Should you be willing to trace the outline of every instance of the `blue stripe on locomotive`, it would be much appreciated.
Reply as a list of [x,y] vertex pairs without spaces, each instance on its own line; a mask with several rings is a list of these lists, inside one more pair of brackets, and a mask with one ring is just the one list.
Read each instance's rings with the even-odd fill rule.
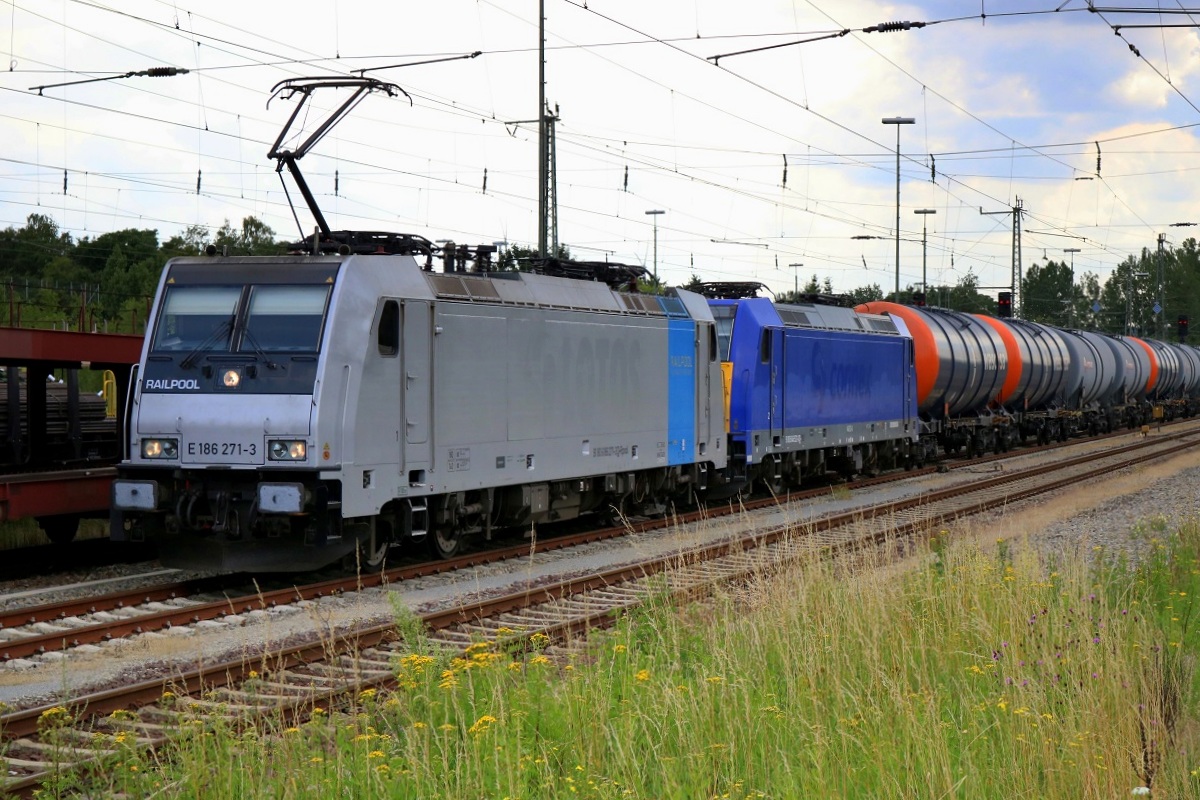
[[[745,440],[747,432],[823,427],[890,420],[913,420],[917,417],[911,340],[907,337],[800,328],[785,328],[771,301],[764,297],[732,301],[714,301],[712,305],[738,305],[730,343],[729,360],[733,363],[730,399],[730,431],[734,439]],[[772,331],[768,360],[764,361],[763,329]],[[772,399],[782,421],[772,419]],[[772,373],[775,377],[776,396],[772,398]],[[747,442],[746,453],[753,453],[753,443]]]
[[670,319],[668,323],[668,400],[667,463],[673,465],[691,463],[694,459],[696,428],[696,375],[695,352],[695,323],[688,319]]

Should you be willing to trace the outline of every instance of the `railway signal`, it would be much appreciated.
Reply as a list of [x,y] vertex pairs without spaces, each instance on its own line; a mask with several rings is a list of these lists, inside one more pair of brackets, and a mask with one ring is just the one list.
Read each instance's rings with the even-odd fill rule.
[[1002,318],[1012,318],[1012,292],[999,292],[997,304],[997,317]]

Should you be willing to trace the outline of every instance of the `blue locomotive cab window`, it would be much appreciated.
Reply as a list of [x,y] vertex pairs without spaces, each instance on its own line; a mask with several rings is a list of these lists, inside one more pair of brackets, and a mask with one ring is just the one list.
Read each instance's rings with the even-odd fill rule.
[[170,286],[167,292],[155,334],[153,350],[158,351],[228,351],[237,304],[241,293],[241,286]]
[[241,344],[241,352],[316,352],[319,348],[321,334],[330,288],[326,285],[289,286],[285,285],[261,285],[251,287],[244,333]]

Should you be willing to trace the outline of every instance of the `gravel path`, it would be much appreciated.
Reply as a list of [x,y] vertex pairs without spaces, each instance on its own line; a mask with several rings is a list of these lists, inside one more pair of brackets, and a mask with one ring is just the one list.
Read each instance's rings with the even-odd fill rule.
[[[731,526],[769,526],[788,519],[793,522],[886,499],[925,492],[998,470],[996,465],[982,464],[948,473],[907,480],[858,494],[833,492],[828,500],[807,502],[730,521],[712,521],[534,556],[524,562],[487,565],[471,570],[419,579],[402,585],[302,603],[95,646],[78,647],[65,655],[52,653],[30,661],[10,662],[0,668],[0,701],[12,707],[27,707],[51,702],[64,693],[77,694],[89,687],[105,687],[190,668],[202,660],[259,656],[267,646],[349,626],[386,622],[392,618],[394,602],[419,613],[452,607],[477,594],[505,594],[528,586],[633,562],[650,555],[683,551],[694,545],[730,535]],[[1101,546],[1111,553],[1140,554],[1149,543],[1148,531],[1173,529],[1181,521],[1200,517],[1200,452],[1154,466],[1136,468],[1045,497],[1017,503],[1004,510],[968,520],[952,529],[955,536],[977,536],[984,545],[1002,539],[1028,541],[1046,552]],[[1110,447],[1127,440],[1079,443],[1071,452]],[[1021,457],[1020,464],[1062,457],[1060,450]]]

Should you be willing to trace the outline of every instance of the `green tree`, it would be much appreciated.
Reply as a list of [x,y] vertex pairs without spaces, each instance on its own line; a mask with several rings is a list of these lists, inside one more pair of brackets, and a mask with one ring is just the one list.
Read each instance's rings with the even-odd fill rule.
[[881,288],[878,284],[872,284],[869,286],[856,288],[849,293],[849,297],[853,306],[857,306],[866,303],[878,301],[885,299],[884,294]]
[[30,301],[28,294],[26,313],[22,315],[22,324],[28,325],[28,313],[32,313],[34,304],[43,307],[55,327],[69,326],[78,327],[81,316],[93,299],[99,283],[76,262],[66,255],[56,257],[45,265],[40,275],[27,277],[24,282],[37,288]]
[[[531,271],[539,260],[539,253],[536,247],[517,244],[510,244],[500,253],[497,259],[497,267],[499,271]],[[570,249],[565,245],[559,244],[556,256],[562,260],[571,260]]]
[[8,228],[0,232],[0,280],[25,282],[40,279],[47,265],[59,257],[70,257],[74,247],[70,234],[61,233],[56,223],[50,217],[40,214],[32,214],[27,217],[26,225],[18,229]]
[[213,237],[212,242],[221,253],[228,255],[272,255],[281,254],[285,251],[286,243],[276,242],[273,230],[267,225],[253,216],[247,216],[242,221],[241,229],[234,229],[227,218]]
[[1067,263],[1049,260],[1043,265],[1033,265],[1028,268],[1021,283],[1021,314],[1023,318],[1033,321],[1061,326],[1076,325],[1080,317],[1082,296],[1073,285],[1071,269]]
[[[1166,306],[1167,322],[1173,324],[1181,313],[1197,320],[1200,326],[1200,252],[1195,238],[1188,238],[1173,250],[1173,268],[1168,277],[1166,292]],[[1174,328],[1171,338],[1175,338]]]
[[[1076,284],[1075,327],[1086,330],[1100,330],[1104,312],[1104,307],[1100,304],[1101,286],[1097,273],[1085,272],[1077,276]],[[1093,309],[1099,305],[1099,312]]]
[[101,278],[101,292],[99,304],[100,313],[104,320],[116,320],[126,297],[130,293],[129,284],[129,263],[121,246],[117,245],[113,250],[106,263]]
[[644,294],[661,295],[665,293],[667,287],[658,276],[656,277],[651,274],[647,274],[637,282],[639,292]]
[[103,234],[93,239],[86,237],[80,240],[75,250],[74,258],[87,272],[91,280],[99,282],[113,252],[118,248],[122,250],[125,258],[130,262],[135,262],[150,258],[160,258],[157,230],[148,229],[124,229]]
[[967,313],[994,314],[996,302],[991,296],[978,292],[978,277],[972,272],[968,272],[958,283],[947,292],[946,306],[951,309]]
[[170,238],[161,246],[161,254],[164,260],[179,256],[194,256],[202,254],[210,239],[210,234],[207,226],[197,225],[191,225],[180,234]]
[[1112,273],[1104,284],[1099,301],[1103,309],[1101,316],[1101,330],[1111,333],[1140,336],[1150,336],[1154,329],[1154,318],[1152,308],[1156,300],[1155,274],[1150,270],[1153,265],[1150,252],[1144,249],[1139,257],[1131,256],[1122,261]]

